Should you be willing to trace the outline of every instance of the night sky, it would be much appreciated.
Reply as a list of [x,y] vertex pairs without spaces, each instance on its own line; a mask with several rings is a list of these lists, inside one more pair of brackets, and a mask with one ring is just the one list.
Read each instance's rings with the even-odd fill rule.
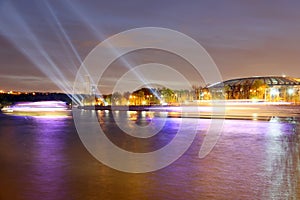
[[[70,92],[77,71],[82,61],[95,46],[105,39],[110,36],[129,29],[141,27],[162,27],[179,31],[193,38],[206,49],[217,65],[224,80],[232,78],[263,75],[285,75],[300,78],[300,1],[282,1],[272,0],[268,1],[248,0],[242,1],[236,0],[220,1],[216,0],[198,1],[163,1],[159,0],[145,1],[138,0],[134,1],[102,1],[96,0],[92,1],[54,0],[49,1],[37,0],[16,1],[0,1],[0,90],[35,91],[59,91]],[[104,92],[109,93],[111,80],[118,79],[126,70],[114,77],[114,68],[123,68],[122,64],[116,61],[106,75],[100,85],[104,88]],[[192,82],[197,84],[197,77],[193,76],[194,72],[187,67],[186,73]],[[134,66],[137,55],[129,55],[125,58],[130,65]],[[158,53],[149,51],[139,57],[145,58]]]

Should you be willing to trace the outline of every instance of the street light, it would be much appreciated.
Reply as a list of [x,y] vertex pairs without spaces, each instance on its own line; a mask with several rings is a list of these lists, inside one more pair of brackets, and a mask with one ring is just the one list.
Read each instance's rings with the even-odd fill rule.
[[292,89],[291,87],[289,90],[288,88],[288,93],[289,95],[293,95],[294,91],[293,87]]
[[277,88],[271,88],[270,94],[272,95],[270,96],[275,96],[279,95],[279,92]]

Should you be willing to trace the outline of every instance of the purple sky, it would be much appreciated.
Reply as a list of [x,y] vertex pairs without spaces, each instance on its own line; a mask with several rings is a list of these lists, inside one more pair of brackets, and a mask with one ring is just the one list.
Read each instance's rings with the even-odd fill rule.
[[[0,1],[0,64],[1,68],[0,77],[0,90],[59,91],[70,91],[77,71],[81,62],[94,47],[109,36],[129,29],[148,26],[170,28],[181,32],[191,37],[200,43],[209,53],[217,65],[224,79],[249,76],[266,75],[284,75],[296,77],[300,77],[300,1],[278,1],[274,0],[266,1],[251,0],[241,1],[237,0],[219,1],[215,0],[199,1],[139,1],[98,1],[65,1],[55,0],[49,1],[29,0],[27,1]],[[100,84],[109,91],[109,87],[104,86],[114,79],[113,67],[106,75],[107,80]],[[186,73],[193,83],[198,82],[192,70],[187,69]],[[128,63],[134,66],[134,59],[128,56]],[[119,63],[119,68],[124,66]]]

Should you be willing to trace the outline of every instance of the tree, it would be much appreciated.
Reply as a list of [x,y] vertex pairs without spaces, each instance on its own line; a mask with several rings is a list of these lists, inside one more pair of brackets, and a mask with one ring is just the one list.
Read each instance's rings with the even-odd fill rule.
[[203,88],[200,86],[194,85],[192,86],[194,93],[195,96],[194,99],[199,100],[200,100],[200,96]]
[[120,104],[122,100],[122,96],[121,93],[117,92],[116,92],[112,94],[111,100],[111,104],[114,105],[119,105]]
[[234,85],[233,88],[233,98],[236,99],[240,99],[241,93],[241,88],[242,88],[241,84],[236,84],[238,85]]
[[163,101],[165,101],[165,103],[171,103],[175,102],[175,95],[174,91],[168,88],[162,88],[160,91],[161,96]]
[[225,98],[228,99],[232,99],[232,89],[230,85],[226,84],[224,87],[224,91],[226,96]]
[[129,98],[131,94],[128,90],[127,92],[125,92],[123,93],[123,97],[127,100],[129,100]]
[[262,98],[260,99],[264,98],[266,88],[269,86],[266,84],[261,80],[255,80],[252,84],[250,88],[250,96],[256,98]]

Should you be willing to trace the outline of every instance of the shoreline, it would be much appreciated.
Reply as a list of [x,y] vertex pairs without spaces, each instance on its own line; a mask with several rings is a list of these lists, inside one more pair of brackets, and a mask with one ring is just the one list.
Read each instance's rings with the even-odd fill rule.
[[101,111],[105,110],[112,111],[129,111],[144,112],[142,111],[157,113],[154,115],[160,116],[160,113],[165,113],[164,116],[174,118],[189,118],[212,119],[231,119],[248,120],[271,121],[281,120],[286,121],[293,121],[296,119],[300,119],[300,105],[256,105],[233,105],[203,106],[205,105],[194,106],[188,105],[190,106],[90,106],[80,107],[77,109],[86,110],[97,110]]
[[72,110],[93,111],[102,111],[119,112],[117,111],[125,112],[129,111],[136,112],[132,114],[142,117],[142,115],[147,116],[141,113],[144,112],[149,112],[151,116],[161,117],[178,118],[187,118],[210,119],[214,119],[243,120],[273,121],[294,121],[300,118],[300,105],[276,105],[254,104],[232,105],[228,105],[220,104],[215,106],[209,105],[202,105],[168,106],[164,106],[160,105],[156,106],[90,106],[74,107],[71,109],[66,110],[66,112],[55,112],[50,111],[46,112],[30,112],[26,111],[20,112],[5,112],[1,111],[1,113],[9,115],[24,116],[72,116]]
[[211,107],[218,108],[223,108],[221,107],[227,108],[231,107],[238,108],[269,108],[299,108],[299,115],[300,113],[300,105],[298,104],[246,104],[230,104],[224,103],[226,104],[211,104],[191,105],[148,105],[142,106],[144,105],[133,106],[135,105],[125,106],[122,105],[118,106],[110,106],[112,105],[104,106],[95,105],[93,106],[80,106],[76,107],[76,108],[84,110],[108,110],[117,111],[115,110],[122,111],[154,111],[152,110],[161,111],[168,111],[173,108],[179,108],[177,109],[186,108],[184,109],[193,108],[213,108]]

